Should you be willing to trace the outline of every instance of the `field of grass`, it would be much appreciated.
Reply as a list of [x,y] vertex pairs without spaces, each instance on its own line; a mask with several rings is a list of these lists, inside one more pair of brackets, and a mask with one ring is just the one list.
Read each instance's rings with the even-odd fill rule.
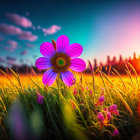
[[[107,76],[99,70],[98,75],[95,76],[91,74],[87,75],[81,73],[79,74],[75,73],[76,79],[76,83],[71,87],[67,87],[59,77],[53,85],[53,86],[48,87],[42,84],[42,75],[37,75],[34,73],[27,75],[19,75],[11,70],[11,75],[5,73],[1,71],[4,75],[0,75],[0,139],[17,139],[21,140],[28,139],[61,139],[67,139],[88,140],[93,139],[97,140],[116,139],[124,139],[128,140],[138,133],[139,127],[140,126],[139,119],[138,105],[140,100],[140,78],[134,71],[132,76],[128,68],[126,71],[127,75],[123,76],[119,75],[116,71],[116,76]],[[110,119],[107,118],[107,109],[116,103],[119,114],[112,114]],[[43,95],[43,102],[41,103],[37,102],[38,95]],[[99,117],[99,111],[105,118],[101,121]],[[98,99],[102,96],[106,99],[101,103]],[[119,131],[119,135],[114,133],[115,129]]]

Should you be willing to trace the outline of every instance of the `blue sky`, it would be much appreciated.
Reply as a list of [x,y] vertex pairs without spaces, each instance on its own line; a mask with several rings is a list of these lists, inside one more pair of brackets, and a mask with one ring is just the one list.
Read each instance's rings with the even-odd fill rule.
[[[114,0],[114,2],[110,1],[103,1],[99,0],[95,1],[83,0],[67,0],[63,1],[43,0],[20,1],[12,0],[4,0],[6,1],[1,0],[0,9],[0,64],[4,64],[13,61],[12,58],[16,58],[13,63],[21,64],[21,58],[25,64],[34,65],[35,59],[41,56],[39,50],[41,43],[46,42],[51,42],[52,39],[56,40],[59,36],[63,34],[68,36],[71,43],[78,43],[82,45],[84,49],[83,53],[80,58],[88,59],[92,60],[92,59],[96,58],[100,61],[105,62],[107,54],[113,57],[115,54],[117,57],[121,54],[125,57],[132,56],[135,50],[140,55],[140,51],[139,47],[140,43],[139,39],[140,35],[140,3],[137,1],[120,1]],[[18,32],[13,34],[13,30]],[[11,61],[9,62],[9,57],[10,55]]]

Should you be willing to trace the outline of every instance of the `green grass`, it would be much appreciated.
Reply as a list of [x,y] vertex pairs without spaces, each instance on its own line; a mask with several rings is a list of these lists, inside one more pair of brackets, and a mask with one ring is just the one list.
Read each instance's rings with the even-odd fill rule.
[[[9,75],[1,71],[7,79],[1,76],[0,97],[0,139],[18,138],[19,139],[24,136],[26,140],[27,139],[51,139],[55,138],[60,139],[75,139],[79,140],[94,139],[100,140],[98,139],[129,139],[137,133],[139,125],[137,108],[140,95],[139,78],[131,65],[127,64],[127,67],[130,67],[134,72],[133,77],[128,68],[126,69],[127,77],[122,77],[117,71],[113,71],[117,75],[113,77],[105,75],[100,69],[99,72],[100,76],[95,76],[94,73],[89,76],[76,74],[76,84],[70,88],[63,84],[62,79],[57,79],[56,83],[50,87],[45,87],[42,83],[38,75],[33,76],[31,75],[20,77],[18,74],[11,70],[11,73],[15,76],[11,78]],[[117,105],[120,115],[116,116],[114,114],[109,122],[101,127],[97,117],[98,112],[105,114],[104,108],[108,108],[109,106],[115,104]],[[103,106],[95,106],[96,103],[102,92],[103,92],[101,88],[105,89],[104,93],[105,99]],[[44,95],[44,100],[42,104],[38,104],[37,100],[37,90],[43,97]],[[120,135],[113,138],[112,133],[116,127],[120,131]],[[75,96],[73,93],[76,87],[77,93]],[[27,82],[27,79],[30,80],[30,83]],[[89,92],[92,91],[92,94]],[[26,86],[23,84],[27,84]]]

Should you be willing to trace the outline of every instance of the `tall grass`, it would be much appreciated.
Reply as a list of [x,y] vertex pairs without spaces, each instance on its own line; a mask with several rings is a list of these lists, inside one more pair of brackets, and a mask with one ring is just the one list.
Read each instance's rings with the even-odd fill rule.
[[[117,75],[113,76],[115,77],[110,76],[111,70],[111,66],[109,69],[109,76],[102,72],[100,68],[95,72],[93,70],[91,75],[77,74],[75,72],[76,80],[75,85],[69,88],[58,78],[54,85],[50,87],[42,85],[41,76],[39,76],[33,71],[32,75],[20,75],[15,72],[11,69],[9,70],[13,76],[10,75],[0,70],[2,74],[0,82],[0,138],[3,139],[15,138],[22,139],[24,134],[24,139],[51,139],[55,138],[60,139],[84,139],[82,140],[91,139],[128,139],[136,133],[138,125],[137,119],[138,115],[137,108],[139,99],[138,97],[140,89],[139,88],[139,78],[133,66],[126,62],[126,72],[128,76],[126,77],[121,76],[115,69],[112,72]],[[107,122],[102,126],[99,121],[97,117],[98,112],[105,114],[104,109],[108,107],[113,104],[115,104],[118,106],[119,114],[118,116],[112,116],[111,120]],[[105,103],[101,106],[95,106],[102,92],[101,88],[105,89],[104,93],[105,99]],[[42,104],[37,103],[37,92],[43,96],[44,100]],[[112,133],[115,128],[119,129],[120,135],[113,138]],[[132,73],[129,71],[130,67],[135,75],[132,77]],[[98,72],[100,74],[97,76],[94,74]],[[74,90],[77,90],[75,95]],[[19,124],[22,124],[19,129]],[[17,117],[19,119],[14,119]]]

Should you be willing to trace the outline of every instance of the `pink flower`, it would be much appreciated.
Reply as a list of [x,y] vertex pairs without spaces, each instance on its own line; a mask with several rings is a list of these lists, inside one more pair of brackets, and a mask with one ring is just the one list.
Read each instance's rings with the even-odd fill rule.
[[103,116],[102,112],[98,112],[98,113],[97,117],[100,122],[103,122],[104,120],[104,114]]
[[110,113],[112,111],[116,111],[117,109],[117,105],[115,104],[109,107],[109,109]]
[[113,136],[115,136],[119,135],[119,132],[116,128],[113,132]]
[[85,88],[88,90],[88,87]]
[[105,100],[104,96],[102,95],[101,95],[98,100],[96,104],[98,106],[99,105],[103,105],[103,103]]
[[100,102],[102,102],[102,104],[105,100],[104,96],[100,96],[99,101]]
[[44,103],[43,102],[43,98],[45,98],[41,95],[37,93],[38,98],[37,96],[37,102],[40,104]]
[[104,108],[104,112],[105,110],[107,113],[108,109],[109,108]]
[[90,90],[90,95],[92,95],[92,90]]
[[111,113],[109,112],[107,112],[107,117],[109,121],[111,118]]
[[63,35],[62,35],[57,39],[56,44],[56,48],[55,50],[54,44],[47,42],[42,43],[40,47],[40,51],[43,56],[43,57],[38,58],[36,61],[36,67],[39,69],[48,69],[43,76],[43,82],[46,86],[47,83],[49,86],[53,84],[55,81],[58,74],[62,77],[63,82],[68,86],[72,86],[73,85],[74,77],[73,73],[70,70],[69,72],[69,68],[74,71],[79,72],[83,71],[85,69],[86,65],[85,61],[81,60],[83,59],[78,58],[81,54],[83,50],[83,48],[80,44],[76,43],[69,45],[69,40],[67,36]]
[[117,109],[117,105],[115,104],[109,107],[109,112],[110,110],[111,114],[115,115],[119,115],[119,111]]

